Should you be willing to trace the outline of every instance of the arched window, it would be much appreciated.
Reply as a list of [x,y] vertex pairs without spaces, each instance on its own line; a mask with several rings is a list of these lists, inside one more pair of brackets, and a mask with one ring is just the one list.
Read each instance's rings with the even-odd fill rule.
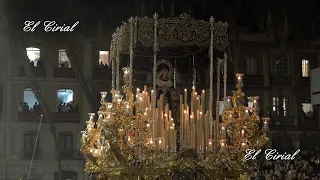
[[30,64],[36,67],[39,66],[41,67],[43,64],[40,60],[40,49],[38,48],[33,47],[29,47],[27,48],[26,49],[27,55],[30,61]]
[[[25,112],[32,111],[36,110],[32,108],[39,106],[39,103],[33,93],[31,88],[24,88],[24,98],[23,103],[19,104],[22,105],[22,109],[21,110]],[[36,111],[38,110],[37,108]]]
[[59,52],[59,67],[62,67],[71,68],[70,60],[69,59],[66,53],[66,50],[64,49],[60,49]]
[[59,132],[58,141],[59,139],[59,149],[60,157],[64,159],[72,159],[73,157],[73,134],[70,132]]
[[99,64],[102,65],[109,65],[109,51],[99,51]]
[[71,89],[59,89],[57,92],[58,106],[58,112],[73,112],[74,108],[75,108],[74,99],[74,91]]

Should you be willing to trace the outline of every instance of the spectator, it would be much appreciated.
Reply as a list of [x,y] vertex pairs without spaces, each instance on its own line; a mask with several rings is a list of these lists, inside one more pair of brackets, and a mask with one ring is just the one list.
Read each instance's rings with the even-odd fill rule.
[[23,110],[23,103],[21,101],[18,106],[18,112],[22,112]]
[[295,160],[285,161],[287,160],[267,161],[262,157],[258,162],[257,161],[258,165],[251,175],[251,179],[256,179],[279,180],[304,180],[308,179],[313,180],[320,180],[320,152],[318,147],[313,150],[302,150],[301,153],[296,156]]
[[63,103],[63,102],[62,100],[58,106],[58,112],[61,112],[62,107]]
[[39,102],[35,102],[35,105],[34,103],[33,108],[34,112],[41,112],[41,109],[38,103]]
[[29,112],[30,111],[29,106],[25,101],[23,104],[23,109],[22,107],[23,111],[24,112]]

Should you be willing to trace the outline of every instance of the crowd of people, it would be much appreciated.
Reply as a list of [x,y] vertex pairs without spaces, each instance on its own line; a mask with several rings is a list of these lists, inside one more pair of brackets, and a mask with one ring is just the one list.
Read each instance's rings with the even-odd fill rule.
[[[20,112],[41,112],[41,107],[38,102],[35,102],[35,103],[31,108],[27,102],[21,103],[23,102],[19,103],[18,110]],[[78,112],[78,105],[74,106],[72,102],[64,103],[66,102],[61,101],[59,105],[58,106],[58,112],[65,112],[67,113]]]
[[303,150],[296,156],[294,160],[282,160],[268,161],[263,157],[256,163],[258,163],[256,167],[251,175],[250,179],[255,180],[320,180],[320,149],[318,147],[308,150]]
[[59,105],[58,106],[58,112],[65,112],[69,113],[74,112],[78,112],[78,108],[76,104],[76,106],[73,105],[73,102],[68,102],[68,103],[61,101]]
[[19,103],[18,110],[20,112],[41,112],[41,106],[37,103],[39,102],[35,102],[35,104],[31,107],[29,106],[27,102],[21,103],[23,102]]

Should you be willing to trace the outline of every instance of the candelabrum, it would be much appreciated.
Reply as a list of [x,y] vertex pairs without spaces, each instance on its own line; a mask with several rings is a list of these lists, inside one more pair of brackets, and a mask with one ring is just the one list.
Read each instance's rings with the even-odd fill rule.
[[[86,129],[83,133],[81,143],[81,152],[85,155],[86,161],[86,171],[97,175],[98,179],[104,179],[111,176],[118,176],[121,174],[127,174],[146,177],[146,174],[155,174],[162,175],[162,178],[166,179],[170,176],[168,172],[181,171],[188,168],[195,169],[201,169],[208,174],[212,173],[214,169],[218,169],[224,167],[241,168],[244,162],[242,155],[246,148],[261,148],[268,140],[266,136],[268,129],[267,124],[270,118],[262,118],[263,122],[263,128],[259,129],[260,120],[259,115],[258,97],[252,97],[253,108],[245,107],[243,102],[244,98],[244,94],[241,89],[243,86],[241,74],[237,74],[237,90],[233,92],[233,96],[226,99],[225,106],[222,115],[223,123],[220,124],[220,139],[218,151],[212,148],[213,144],[212,138],[210,132],[209,113],[205,101],[206,95],[204,89],[199,96],[194,87],[191,93],[191,100],[188,104],[187,90],[184,90],[184,94],[180,96],[180,120],[174,120],[168,104],[164,103],[164,95],[155,101],[157,105],[155,109],[153,105],[155,100],[153,95],[154,91],[148,92],[145,86],[142,92],[138,88],[134,94],[130,82],[132,78],[131,68],[123,68],[124,74],[124,81],[123,92],[112,90],[112,102],[106,102],[106,98],[107,92],[101,92],[101,107],[99,108],[97,121],[94,120],[95,113],[90,113]],[[179,130],[176,126],[174,122],[180,122]]]
[[257,96],[249,98],[249,102],[253,103],[252,107],[247,107],[244,99],[245,95],[242,90],[243,84],[242,79],[244,74],[236,74],[236,86],[237,90],[233,91],[233,97],[227,97],[222,115],[222,120],[220,134],[220,150],[222,155],[228,155],[221,159],[227,160],[221,163],[232,167],[234,163],[240,162],[244,162],[243,156],[246,149],[260,149],[264,147],[268,141],[267,133],[268,131],[268,124],[269,118],[262,118],[263,122],[262,123],[259,114],[259,97]]

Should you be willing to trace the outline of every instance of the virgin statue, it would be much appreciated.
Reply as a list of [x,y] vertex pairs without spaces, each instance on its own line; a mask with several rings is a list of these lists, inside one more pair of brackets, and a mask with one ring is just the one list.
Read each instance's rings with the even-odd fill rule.
[[163,96],[164,104],[168,103],[169,107],[169,108],[172,112],[172,116],[174,120],[176,125],[178,125],[179,117],[180,116],[179,111],[179,100],[173,81],[172,82],[173,76],[173,69],[172,65],[169,61],[165,60],[159,60],[157,64],[157,74],[156,78],[157,94],[157,100],[159,99],[162,94]]

